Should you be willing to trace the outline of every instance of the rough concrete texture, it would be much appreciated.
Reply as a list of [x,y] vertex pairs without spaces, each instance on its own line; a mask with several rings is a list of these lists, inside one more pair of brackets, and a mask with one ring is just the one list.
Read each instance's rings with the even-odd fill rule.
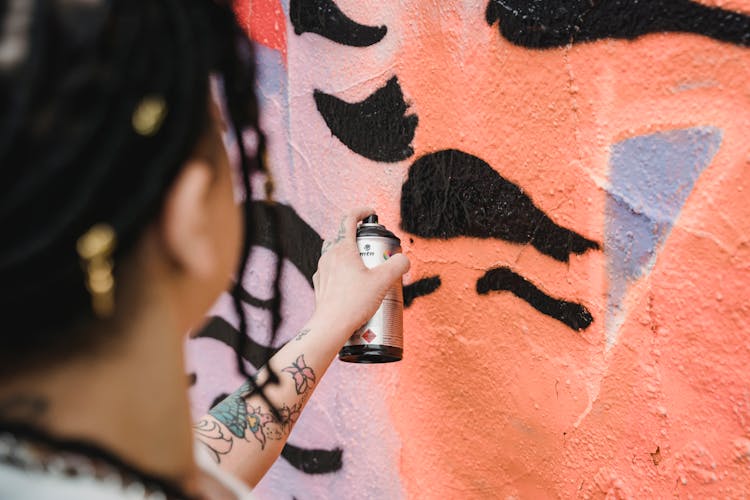
[[[336,214],[355,204],[374,204],[383,222],[398,233],[413,264],[405,283],[435,277],[405,312],[405,358],[386,366],[333,365],[289,441],[299,448],[344,452],[315,475],[300,461],[281,459],[257,489],[262,498],[563,498],[750,497],[750,201],[750,47],[750,4],[747,0],[615,2],[455,0],[411,0],[368,2],[353,0],[237,0],[238,15],[258,45],[261,98],[278,198],[323,237],[335,232]],[[199,338],[188,345],[188,357],[197,374],[193,410],[202,413],[217,394],[236,388],[231,350],[212,338]],[[284,281],[285,304],[281,341],[290,338],[312,310],[312,291],[299,266],[288,263]],[[263,298],[271,255],[261,251],[244,284]],[[268,318],[250,306],[253,336],[262,343]],[[434,179],[414,167],[419,159],[435,170]],[[572,234],[596,244],[575,250]],[[591,321],[563,321],[570,310]],[[225,303],[216,312],[234,321]]]

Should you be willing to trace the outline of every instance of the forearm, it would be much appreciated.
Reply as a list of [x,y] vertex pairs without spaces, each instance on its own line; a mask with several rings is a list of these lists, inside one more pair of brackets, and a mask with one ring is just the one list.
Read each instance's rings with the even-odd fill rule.
[[[280,419],[275,418],[267,402],[257,394],[249,395],[249,384],[245,384],[213,409],[196,424],[196,437],[208,447],[222,467],[254,486],[278,457],[297,419],[323,375],[335,357],[341,345],[340,339],[345,337],[348,332],[336,331],[337,327],[324,318],[313,317],[298,334],[268,362],[279,379],[279,384],[268,384],[264,393],[280,413]],[[257,383],[262,384],[267,380],[268,372],[264,366],[256,376]]]

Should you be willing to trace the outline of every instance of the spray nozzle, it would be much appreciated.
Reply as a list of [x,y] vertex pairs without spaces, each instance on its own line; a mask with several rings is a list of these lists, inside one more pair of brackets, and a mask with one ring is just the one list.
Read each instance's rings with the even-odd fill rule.
[[368,216],[363,220],[364,225],[365,224],[378,224],[378,217],[376,214],[372,214]]

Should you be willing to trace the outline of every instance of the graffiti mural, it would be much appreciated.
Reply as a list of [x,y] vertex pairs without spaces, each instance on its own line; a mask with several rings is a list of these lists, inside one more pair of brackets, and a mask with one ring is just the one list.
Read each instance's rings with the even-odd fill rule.
[[[335,232],[335,214],[352,205],[373,204],[388,227],[396,228],[413,266],[405,281],[405,360],[380,367],[334,363],[302,417],[280,459],[257,488],[260,498],[604,498],[750,495],[750,326],[750,237],[749,177],[750,153],[750,1],[499,0],[364,2],[352,0],[236,0],[238,17],[258,47],[260,98],[279,204],[254,203],[253,264],[242,280],[252,339],[242,357],[255,369],[265,348],[275,349],[291,338],[313,310],[312,278],[324,237]],[[199,414],[242,383],[232,369],[238,334],[229,298],[218,303],[207,325],[188,342],[194,412]],[[268,226],[273,210],[283,226],[282,332],[270,347],[271,275],[276,257]]]

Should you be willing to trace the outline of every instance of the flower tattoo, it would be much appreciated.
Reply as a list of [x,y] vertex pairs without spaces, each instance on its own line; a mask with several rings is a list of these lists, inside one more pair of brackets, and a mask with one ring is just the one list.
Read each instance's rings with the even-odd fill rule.
[[316,376],[312,368],[308,367],[305,362],[304,355],[300,355],[297,360],[293,362],[291,366],[282,369],[283,372],[288,373],[293,377],[297,394],[304,394],[311,390],[316,380]]

